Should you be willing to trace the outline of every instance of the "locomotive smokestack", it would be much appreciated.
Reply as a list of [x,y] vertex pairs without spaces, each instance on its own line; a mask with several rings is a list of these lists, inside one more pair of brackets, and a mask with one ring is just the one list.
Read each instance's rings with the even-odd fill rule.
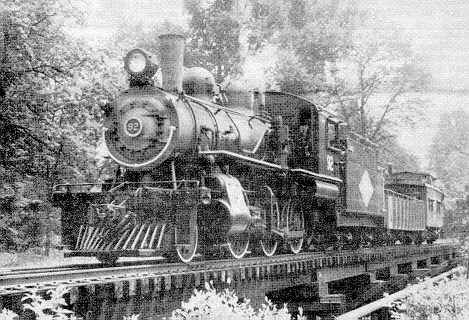
[[183,59],[185,44],[185,37],[179,34],[164,34],[159,37],[160,42],[159,49],[160,63],[162,75],[162,86],[165,91],[174,92],[182,92],[183,63]]

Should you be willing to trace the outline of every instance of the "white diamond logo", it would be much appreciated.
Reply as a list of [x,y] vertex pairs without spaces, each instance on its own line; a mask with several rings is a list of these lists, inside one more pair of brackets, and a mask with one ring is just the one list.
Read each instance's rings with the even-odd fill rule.
[[367,208],[370,201],[374,191],[374,189],[368,173],[367,170],[365,170],[359,184],[359,190],[360,192],[365,205]]

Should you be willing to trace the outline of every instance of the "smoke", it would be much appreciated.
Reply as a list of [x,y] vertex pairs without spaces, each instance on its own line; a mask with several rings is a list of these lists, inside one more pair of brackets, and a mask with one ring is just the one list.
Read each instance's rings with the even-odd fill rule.
[[265,91],[267,89],[271,89],[275,87],[275,82],[271,76],[271,72],[275,66],[276,60],[276,49],[272,46],[268,46],[261,51],[253,55],[249,55],[245,58],[244,63],[241,69],[243,75],[240,80],[244,82],[245,86],[250,89],[253,90]]

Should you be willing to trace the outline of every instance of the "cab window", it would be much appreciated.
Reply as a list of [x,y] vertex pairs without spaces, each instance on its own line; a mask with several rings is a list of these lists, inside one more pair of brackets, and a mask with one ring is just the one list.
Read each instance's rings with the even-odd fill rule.
[[328,119],[327,122],[326,132],[327,140],[327,147],[330,149],[337,150],[341,149],[340,146],[339,131],[339,127],[338,123]]
[[434,210],[434,203],[433,199],[430,199],[429,197],[428,202],[428,210],[429,212],[433,212]]

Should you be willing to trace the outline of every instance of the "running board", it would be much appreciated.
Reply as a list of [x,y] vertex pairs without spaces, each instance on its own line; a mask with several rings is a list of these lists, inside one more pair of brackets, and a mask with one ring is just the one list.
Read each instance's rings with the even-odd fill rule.
[[277,229],[273,229],[275,228],[271,229],[271,232],[277,235],[286,240],[299,238],[303,238],[305,235],[305,231],[290,231],[290,232]]
[[94,257],[98,256],[104,252],[107,254],[114,255],[120,257],[160,257],[165,258],[162,256],[162,252],[154,250],[146,249],[140,249],[138,250],[122,250],[100,251],[64,251],[63,253],[65,258],[70,257],[84,256],[87,257]]

